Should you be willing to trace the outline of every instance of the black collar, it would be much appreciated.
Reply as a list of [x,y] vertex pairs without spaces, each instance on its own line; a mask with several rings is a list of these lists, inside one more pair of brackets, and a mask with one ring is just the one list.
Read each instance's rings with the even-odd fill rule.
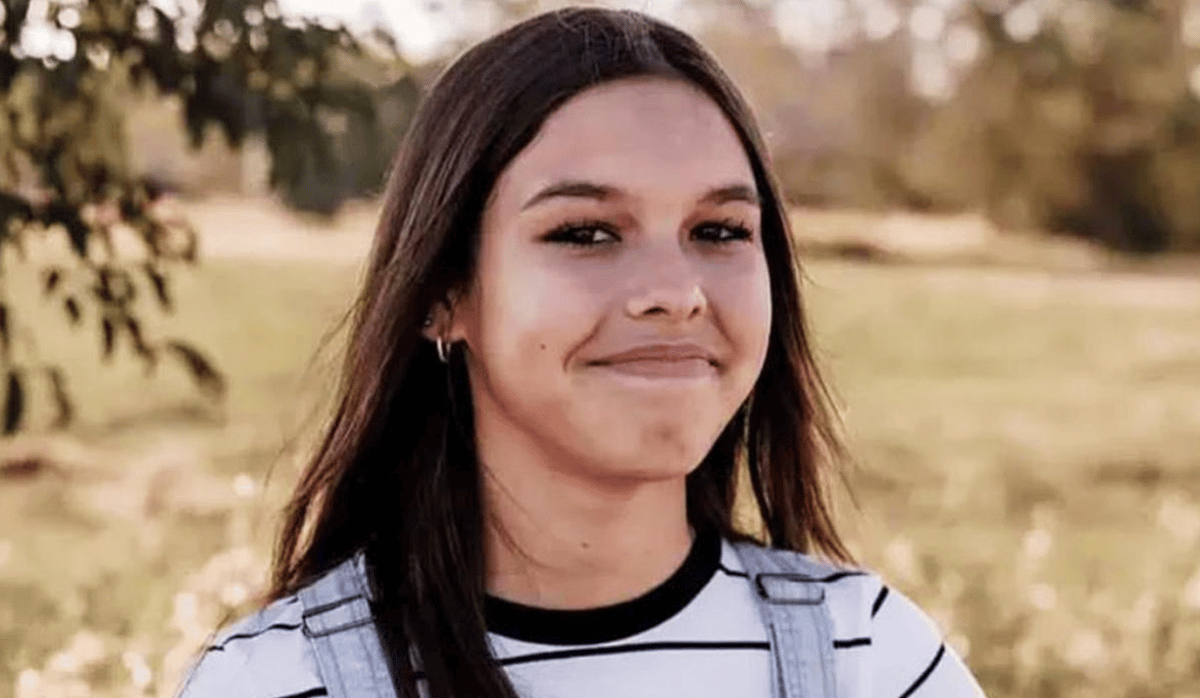
[[581,610],[558,610],[533,607],[487,596],[485,609],[487,625],[490,632],[513,639],[542,644],[561,645],[582,645],[617,641],[648,630],[674,616],[691,602],[710,580],[718,568],[721,554],[721,537],[717,534],[697,531],[690,552],[679,568],[667,580],[639,597],[613,605]]

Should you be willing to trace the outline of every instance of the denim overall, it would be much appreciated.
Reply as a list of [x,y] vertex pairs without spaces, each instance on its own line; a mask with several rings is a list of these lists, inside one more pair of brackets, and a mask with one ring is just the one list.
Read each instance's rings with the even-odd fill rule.
[[[795,552],[769,549],[751,543],[734,543],[735,548],[749,576],[768,635],[773,656],[773,698],[837,698],[831,616],[825,601],[825,585],[821,582],[840,571]],[[369,604],[371,595],[365,571],[365,560],[360,553],[298,592],[303,633],[312,646],[329,698],[397,698]]]

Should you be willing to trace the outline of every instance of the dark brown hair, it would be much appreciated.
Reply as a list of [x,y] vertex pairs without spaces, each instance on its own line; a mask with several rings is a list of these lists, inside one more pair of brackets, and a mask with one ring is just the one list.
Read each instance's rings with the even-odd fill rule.
[[388,181],[385,205],[362,290],[354,309],[340,392],[331,424],[289,502],[274,558],[270,599],[286,596],[362,549],[377,595],[376,615],[400,696],[416,696],[415,676],[424,675],[432,698],[497,698],[517,695],[488,650],[485,619],[484,511],[474,444],[469,385],[461,350],[451,350],[449,365],[442,364],[420,330],[430,308],[473,278],[481,215],[495,181],[555,109],[582,90],[609,81],[650,75],[686,81],[708,95],[733,124],[752,165],[762,204],[762,237],[769,271],[773,316],[764,368],[752,392],[686,483],[691,524],[735,539],[750,537],[733,524],[740,470],[746,472],[769,544],[847,561],[850,557],[834,526],[828,481],[842,459],[833,414],[809,347],[787,217],[762,139],[747,104],[710,54],[686,33],[638,12],[572,7],[528,19],[467,50],[435,81],[407,134]]

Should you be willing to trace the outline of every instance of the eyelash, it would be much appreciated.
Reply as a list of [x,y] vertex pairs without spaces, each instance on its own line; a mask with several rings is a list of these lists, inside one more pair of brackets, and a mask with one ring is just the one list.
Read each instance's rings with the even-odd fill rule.
[[[600,230],[614,236],[618,235],[613,226],[606,222],[598,220],[581,220],[568,222],[554,228],[542,238],[544,241],[584,248],[610,244],[611,241],[597,242],[583,241],[573,236],[573,233]],[[733,219],[720,219],[701,223],[692,230],[719,228],[729,232],[729,237],[713,240],[703,240],[711,244],[725,244],[752,240],[753,235],[748,227]]]

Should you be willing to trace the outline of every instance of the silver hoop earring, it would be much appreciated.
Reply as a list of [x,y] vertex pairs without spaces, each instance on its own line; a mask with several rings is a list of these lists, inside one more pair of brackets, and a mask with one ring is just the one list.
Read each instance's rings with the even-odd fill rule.
[[440,337],[435,339],[435,343],[438,356],[441,362],[447,364],[449,363],[448,346],[444,340]]

